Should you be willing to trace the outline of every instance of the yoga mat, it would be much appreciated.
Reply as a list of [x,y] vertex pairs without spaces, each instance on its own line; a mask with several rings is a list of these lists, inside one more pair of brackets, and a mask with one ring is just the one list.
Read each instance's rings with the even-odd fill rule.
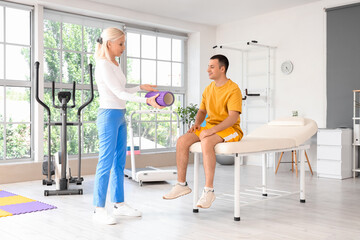
[[0,191],[0,217],[3,217],[16,215],[28,213],[45,210],[55,209],[57,207],[47,204],[28,198],[5,191],[1,190]]

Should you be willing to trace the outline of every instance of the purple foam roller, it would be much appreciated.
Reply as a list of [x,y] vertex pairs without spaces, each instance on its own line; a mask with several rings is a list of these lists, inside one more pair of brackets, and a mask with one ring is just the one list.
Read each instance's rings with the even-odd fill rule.
[[175,98],[173,94],[174,93],[172,93],[168,91],[161,91],[157,92],[149,92],[144,96],[147,98],[153,97],[154,96],[158,94],[160,95],[154,100],[156,101],[158,105],[163,106],[165,107],[170,106],[174,103]]

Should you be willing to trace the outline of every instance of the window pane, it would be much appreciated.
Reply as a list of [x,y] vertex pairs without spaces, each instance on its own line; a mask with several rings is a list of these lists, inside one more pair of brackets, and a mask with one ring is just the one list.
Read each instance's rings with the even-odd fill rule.
[[6,157],[7,159],[16,158],[29,158],[30,156],[30,124],[8,124],[6,127]]
[[[97,111],[99,107],[99,95],[98,91],[94,91],[94,97],[93,101],[82,110],[83,121],[96,121],[97,117]],[[84,91],[84,102],[90,99],[90,91]]]
[[171,60],[171,39],[169,38],[158,37],[158,59],[165,60]]
[[100,36],[102,32],[102,31],[100,28],[84,27],[84,51],[94,53],[97,41],[97,40]]
[[45,81],[52,81],[59,82],[60,80],[60,52],[55,50],[45,50],[44,53],[44,77]]
[[[46,88],[45,87],[44,94],[44,103],[48,106],[49,106],[51,113],[51,121],[59,121],[60,119],[60,113],[59,109],[54,108],[52,102],[52,89]],[[57,94],[58,96],[59,89],[55,89],[55,104],[57,104],[58,106],[59,103],[57,99]],[[48,116],[46,111],[44,111],[44,122],[48,122]]]
[[140,124],[141,128],[140,132],[141,134],[141,149],[151,149],[155,148],[155,123],[143,122]]
[[182,50],[183,52],[182,43],[184,41],[176,39],[172,39],[172,60],[175,61],[182,61]]
[[95,123],[87,123],[83,125],[84,138],[83,151],[84,154],[93,153],[97,153],[99,148],[99,141],[98,136],[97,127]]
[[2,44],[0,44],[0,79],[4,79],[4,45]]
[[[69,108],[67,112],[67,120],[70,122],[76,122],[78,121],[77,112],[78,107],[80,107],[82,103],[82,90],[76,90],[75,93],[76,94],[75,99],[75,108]],[[73,95],[72,89],[65,89],[61,91],[70,92],[71,94],[71,99],[68,103],[68,106],[73,104],[73,100],[72,99]],[[59,106],[61,104],[59,100],[58,102]]]
[[158,61],[157,66],[157,75],[158,73],[157,81],[157,85],[167,86],[171,86],[171,63],[169,62],[162,62]]
[[44,47],[49,48],[55,48],[60,49],[60,34],[61,24],[62,23],[49,20],[44,20]]
[[148,58],[155,59],[156,57],[156,38],[155,36],[143,35],[142,34],[141,45],[141,50],[142,58]]
[[84,83],[86,84],[90,84],[89,66],[90,62],[92,65],[92,72],[93,84],[96,85],[95,76],[95,59],[93,54],[88,54],[84,56],[84,74]]
[[67,151],[69,155],[73,155],[78,154],[78,127],[76,126],[68,126],[67,129]]
[[63,45],[63,49],[77,51],[81,51],[82,47],[82,27],[79,25],[72,24],[68,23],[63,23],[63,30],[62,37]]
[[[140,103],[128,101],[126,103],[126,120],[127,118],[130,122],[130,117],[132,113],[138,110],[140,110]],[[140,117],[139,118],[139,114],[134,114],[132,117],[132,121],[139,121]]]
[[[177,135],[179,135],[178,130],[178,125],[176,121],[174,122],[172,122],[172,134],[170,142],[170,147],[176,147],[176,143],[179,136]],[[176,119],[176,118],[177,117],[173,118]]]
[[26,47],[16,46],[7,45],[6,48],[6,78],[9,80],[30,80],[30,48]]
[[141,84],[140,83],[140,60],[138,59],[127,58],[127,83]]
[[140,34],[131,33],[127,33],[126,45],[127,51],[127,56],[134,57],[140,57]]
[[170,147],[171,140],[170,129],[170,122],[159,122],[157,125],[157,148],[163,148]]
[[4,7],[0,6],[0,41],[3,42],[4,40]]
[[65,83],[71,83],[74,81],[77,83],[81,83],[82,76],[81,61],[81,55],[80,53],[76,53],[64,51],[63,54],[63,59],[62,78],[63,76],[62,82]]
[[[0,86],[0,121],[4,121],[4,87],[2,86]],[[0,137],[2,135],[1,131],[0,133]],[[0,148],[2,147],[0,144]]]
[[30,12],[25,10],[16,9],[10,8],[6,8],[6,41],[10,43],[14,43],[21,44],[30,45]]
[[175,98],[175,100],[172,106],[172,108],[175,112],[176,110],[176,109],[183,106],[184,99],[184,95],[182,94],[174,94]]
[[[134,146],[140,146],[139,135],[139,129],[140,125],[138,121],[134,121],[132,122],[133,130],[133,136]],[[130,128],[128,124],[127,144],[127,146],[130,146],[131,142],[129,141],[131,141],[130,136]]]
[[182,64],[180,63],[172,63],[172,86],[179,87],[183,86],[182,85]]
[[141,80],[142,84],[155,84],[156,82],[156,62],[151,60],[142,60],[141,63]]
[[6,90],[6,121],[9,122],[30,122],[30,88],[14,87],[7,87]]
[[[51,126],[51,151],[52,155],[55,155],[55,153],[60,151],[60,126]],[[47,126],[44,125],[44,155],[48,155],[48,130]]]

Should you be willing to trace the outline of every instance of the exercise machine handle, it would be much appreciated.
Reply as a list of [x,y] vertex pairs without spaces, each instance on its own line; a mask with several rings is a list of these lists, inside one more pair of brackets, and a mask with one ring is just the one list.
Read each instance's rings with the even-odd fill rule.
[[70,108],[74,108],[76,104],[75,103],[75,91],[76,93],[75,89],[75,85],[76,85],[75,81],[73,81],[73,89],[72,100],[73,104],[70,106],[68,107]]
[[94,98],[93,80],[92,71],[92,64],[89,64],[89,68],[90,82],[90,87],[91,95],[89,99],[84,104],[80,106],[77,112],[78,117],[80,120],[80,117],[82,109],[92,102]]
[[50,109],[39,97],[39,67],[40,63],[39,62],[35,62],[35,71],[36,87],[36,99],[39,104],[45,108],[48,114],[49,120],[50,122],[50,118],[51,114]]

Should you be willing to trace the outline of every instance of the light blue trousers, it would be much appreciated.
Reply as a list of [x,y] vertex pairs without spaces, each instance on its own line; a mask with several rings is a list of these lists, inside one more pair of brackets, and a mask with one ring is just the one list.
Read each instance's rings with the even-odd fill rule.
[[94,207],[105,207],[108,184],[110,179],[110,192],[111,202],[124,202],[124,169],[126,161],[127,135],[127,130],[125,116],[126,109],[98,109],[97,125],[99,138],[99,158],[96,171],[95,178],[93,200]]

